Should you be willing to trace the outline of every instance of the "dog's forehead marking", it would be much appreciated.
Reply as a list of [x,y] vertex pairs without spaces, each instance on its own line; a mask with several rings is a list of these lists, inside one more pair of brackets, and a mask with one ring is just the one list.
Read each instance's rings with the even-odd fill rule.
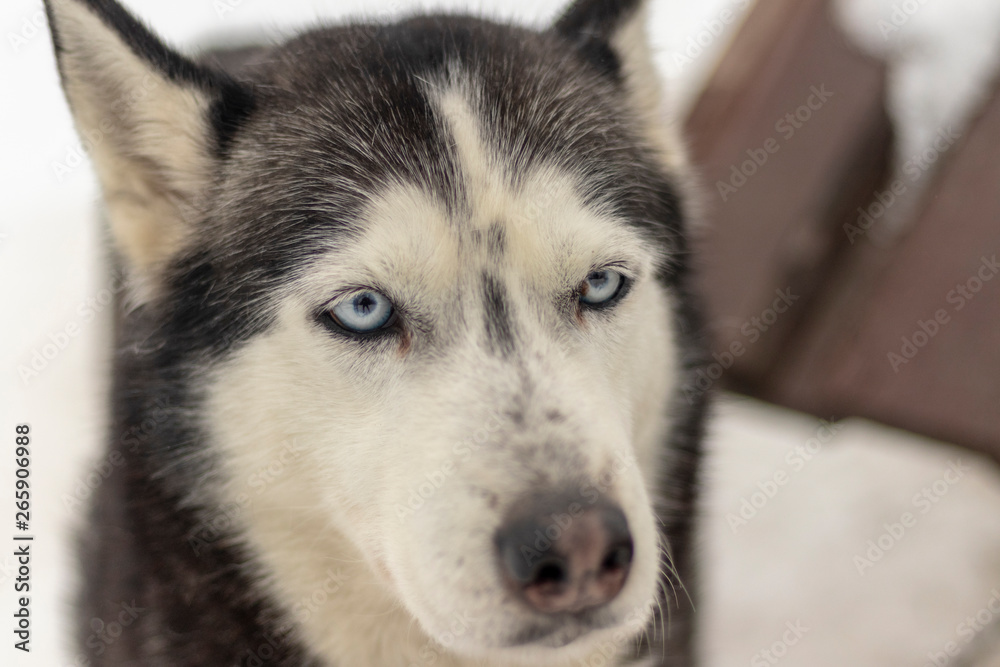
[[451,139],[456,156],[465,198],[463,210],[468,219],[459,221],[453,227],[460,236],[466,237],[474,248],[467,260],[471,269],[480,267],[481,301],[483,325],[487,349],[504,358],[513,357],[515,350],[515,317],[508,288],[502,278],[498,265],[506,263],[507,229],[518,206],[510,167],[501,157],[499,147],[487,145],[482,116],[475,112],[474,87],[469,81],[453,77],[451,84],[436,90],[431,87],[428,93]]
[[504,357],[509,357],[514,353],[515,347],[512,316],[506,287],[498,278],[487,271],[482,272],[482,281],[485,331],[490,349]]
[[[463,189],[462,219],[455,220],[455,232],[483,247],[485,258],[499,259],[508,256],[523,266],[546,267],[554,274],[568,267],[558,263],[552,267],[553,256],[593,262],[603,249],[610,248],[636,259],[650,255],[643,239],[636,229],[619,218],[608,204],[584,200],[584,175],[561,166],[554,156],[550,160],[541,153],[529,159],[517,127],[500,128],[482,101],[486,95],[480,92],[475,78],[453,71],[445,83],[426,83],[425,92],[451,143]],[[586,159],[581,157],[581,170]]]
[[498,221],[492,223],[483,231],[476,229],[470,230],[469,235],[472,242],[477,245],[485,249],[487,257],[494,260],[499,261],[505,253],[506,249],[506,233],[504,224]]
[[501,357],[511,357],[517,348],[519,320],[533,294],[549,299],[575,288],[595,267],[612,262],[630,264],[636,275],[650,270],[655,260],[646,240],[630,225],[599,204],[588,203],[582,195],[580,175],[541,159],[515,168],[515,158],[504,153],[508,143],[478,108],[475,88],[466,78],[446,84],[427,83],[426,93],[454,158],[458,206],[451,206],[425,185],[403,180],[388,181],[379,192],[373,193],[356,234],[335,250],[330,262],[310,282],[315,290],[323,288],[365,284],[382,289],[414,313],[444,314],[454,322],[481,322],[477,329],[488,350]]
[[493,212],[502,213],[501,207],[505,189],[500,181],[504,176],[502,166],[486,147],[480,121],[471,104],[472,88],[471,84],[454,82],[441,88],[429,85],[427,93],[450,137],[452,147],[456,155],[466,198],[465,212],[469,217],[468,223],[473,230],[480,231],[491,221],[483,218]]

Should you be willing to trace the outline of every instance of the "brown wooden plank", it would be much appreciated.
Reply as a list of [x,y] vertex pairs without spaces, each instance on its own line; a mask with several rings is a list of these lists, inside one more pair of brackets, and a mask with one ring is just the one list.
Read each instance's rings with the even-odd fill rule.
[[[866,200],[884,164],[891,133],[882,103],[885,75],[883,66],[852,49],[830,20],[828,3],[822,0],[773,0],[760,2],[751,13],[686,123],[696,163],[704,174],[706,215],[711,226],[700,248],[702,288],[708,299],[710,320],[714,323],[721,366],[730,361],[725,351],[735,351],[731,375],[743,389],[753,391],[771,367],[809,305],[843,242],[840,218]],[[737,189],[720,193],[720,181]],[[786,307],[790,296],[795,302],[783,313],[771,312]],[[743,180],[737,171],[753,174]]]
[[[846,257],[832,278],[822,306],[802,334],[801,345],[792,349],[765,392],[769,398],[822,415],[860,415],[989,451],[1000,459],[1000,278],[992,261],[1000,252],[1000,88],[979,119],[939,163],[943,169],[928,195],[914,228],[896,249],[879,249],[862,240],[856,253]],[[857,212],[848,221],[856,223]]]

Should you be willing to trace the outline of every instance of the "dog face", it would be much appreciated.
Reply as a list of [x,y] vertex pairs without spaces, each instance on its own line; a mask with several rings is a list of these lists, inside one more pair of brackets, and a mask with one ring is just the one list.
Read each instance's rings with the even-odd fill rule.
[[[117,7],[106,2],[55,0],[49,4],[65,88],[82,134],[101,132],[91,151],[103,185],[115,244],[128,268],[147,341],[159,342],[172,374],[188,386],[184,408],[197,416],[199,443],[177,454],[199,472],[187,493],[196,506],[240,506],[238,530],[272,597],[295,618],[309,646],[343,664],[407,664],[432,650],[502,664],[561,664],[585,658],[613,638],[625,653],[648,625],[658,595],[664,551],[653,513],[658,481],[671,456],[663,451],[682,362],[676,322],[684,249],[679,200],[669,175],[678,159],[660,130],[638,3],[576,3],[551,30],[536,32],[466,18],[421,16],[388,26],[357,25],[318,30],[251,56],[230,75],[186,60],[159,44]],[[334,568],[337,598],[317,608],[301,606]],[[406,635],[388,649],[381,638]]]

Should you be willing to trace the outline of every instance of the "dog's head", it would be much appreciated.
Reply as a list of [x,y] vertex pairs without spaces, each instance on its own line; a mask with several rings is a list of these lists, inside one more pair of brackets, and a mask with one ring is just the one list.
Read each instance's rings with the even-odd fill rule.
[[[227,74],[167,49],[111,0],[50,0],[48,4],[67,97],[101,178],[113,240],[131,278],[138,310],[150,325],[143,341],[171,368],[160,376],[191,385],[184,408],[197,414],[200,444],[180,448],[208,473],[192,497],[241,502],[240,530],[278,599],[290,608],[333,567],[351,570],[339,594],[398,602],[423,636],[457,654],[538,664],[579,658],[614,637],[625,651],[648,625],[668,563],[654,512],[660,480],[674,462],[666,443],[683,366],[684,232],[674,172],[680,160],[665,132],[639,2],[579,0],[550,29],[535,31],[462,17],[416,17],[385,25],[358,24],[312,31],[281,45],[250,52]],[[298,618],[312,645],[351,655],[321,609]]]

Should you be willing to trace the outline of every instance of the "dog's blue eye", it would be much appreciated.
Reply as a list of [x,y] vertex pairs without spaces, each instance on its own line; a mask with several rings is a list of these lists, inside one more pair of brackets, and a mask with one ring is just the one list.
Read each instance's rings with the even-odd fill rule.
[[580,286],[580,301],[585,304],[593,306],[607,305],[619,295],[625,282],[624,276],[619,272],[609,269],[603,269],[590,273],[585,281]]
[[394,308],[390,300],[382,294],[372,291],[365,291],[356,294],[344,301],[332,307],[329,312],[339,325],[350,331],[358,333],[365,333],[372,332],[385,326],[391,319],[394,313]]

